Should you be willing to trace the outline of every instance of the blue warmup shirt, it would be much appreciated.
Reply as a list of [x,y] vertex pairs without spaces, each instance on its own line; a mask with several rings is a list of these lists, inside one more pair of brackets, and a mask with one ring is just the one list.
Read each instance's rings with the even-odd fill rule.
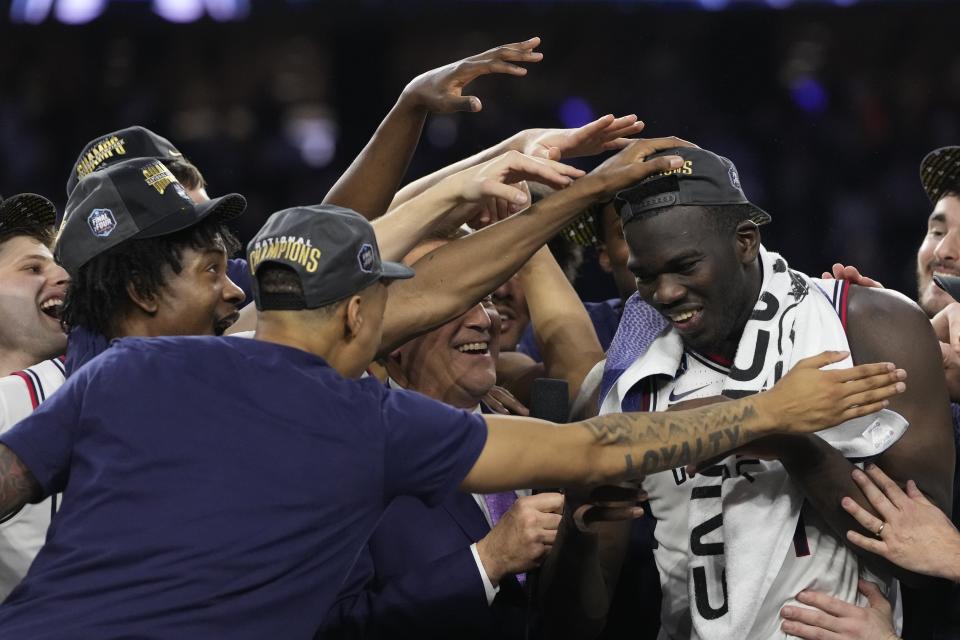
[[[623,310],[623,301],[617,298],[598,302],[582,302],[588,313],[602,348],[605,352],[609,348],[618,327]],[[533,331],[533,324],[527,324],[516,350],[529,356],[537,362],[542,362],[542,356],[539,350]]]
[[454,492],[481,453],[487,434],[483,418],[407,391],[387,389],[375,379],[345,380],[321,358],[293,348],[242,337],[122,338],[80,370],[32,414],[0,438],[26,464],[47,495],[62,492],[62,505],[50,528],[47,541],[25,578],[0,607],[1,634],[13,638],[312,638],[356,558],[389,502],[398,495],[413,495],[434,506]]
[[[65,365],[67,377],[71,377],[76,370],[108,348],[109,344],[107,338],[84,327],[74,327],[69,333]],[[251,279],[246,259],[229,259],[227,269],[228,277],[243,290],[246,297],[243,303],[237,306],[241,309],[254,300]]]

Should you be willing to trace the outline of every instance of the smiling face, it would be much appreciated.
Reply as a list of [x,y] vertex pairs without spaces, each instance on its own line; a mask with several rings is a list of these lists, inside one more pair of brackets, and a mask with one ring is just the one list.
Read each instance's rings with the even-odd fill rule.
[[928,231],[918,251],[917,258],[917,269],[918,291],[920,305],[929,316],[933,316],[954,300],[949,295],[936,286],[932,279],[933,274],[960,275],[960,196],[953,194],[944,196],[936,204],[933,212],[928,220]]
[[459,317],[407,343],[392,354],[387,369],[391,376],[406,387],[455,407],[469,409],[475,407],[496,382],[496,363],[499,353],[500,324],[498,312],[487,303],[476,305]]
[[186,246],[182,251],[182,270],[177,274],[168,266],[163,267],[165,282],[156,300],[156,309],[151,318],[150,335],[220,335],[238,319],[237,305],[244,300],[244,292],[226,275],[227,257],[223,240],[218,236],[213,246],[198,249]]
[[[496,383],[496,362],[500,352],[501,334],[500,314],[489,297],[460,316],[408,342],[392,353],[387,363],[387,370],[391,377],[403,386],[458,408],[473,409]],[[446,244],[447,240],[430,240],[420,244],[404,258],[404,263],[411,265],[428,253]]]
[[623,230],[630,250],[629,268],[636,278],[638,294],[669,320],[687,345],[699,351],[732,357],[759,293],[759,271],[756,258],[759,247],[759,233],[752,223],[741,224],[735,231],[720,231],[709,210],[702,207],[675,207],[627,223]]
[[66,347],[66,338],[59,320],[59,313],[64,299],[69,278],[65,270],[54,262],[52,253],[44,243],[30,236],[22,235],[13,237],[0,244],[0,348],[7,352],[16,351],[23,353],[30,362],[26,366],[63,354]]

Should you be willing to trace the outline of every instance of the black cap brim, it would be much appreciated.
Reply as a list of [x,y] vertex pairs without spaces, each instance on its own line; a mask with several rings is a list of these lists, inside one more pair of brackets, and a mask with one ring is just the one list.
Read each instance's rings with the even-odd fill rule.
[[46,198],[36,194],[26,193],[12,196],[0,202],[0,230],[46,228],[54,226],[56,219],[56,207]]
[[234,219],[243,213],[246,208],[246,200],[242,195],[234,193],[212,199],[206,202],[193,205],[191,210],[189,204],[185,205],[185,211],[183,216],[166,216],[155,224],[143,229],[133,237],[139,239],[152,238],[170,234],[192,226],[208,218],[214,217],[218,222],[224,222]]
[[400,263],[392,262],[383,262],[381,266],[381,279],[395,280],[398,279],[407,279],[412,278],[415,274],[413,269]]
[[933,279],[936,285],[950,295],[955,300],[960,300],[960,277],[956,276],[938,275],[934,275]]
[[960,190],[960,146],[950,146],[937,149],[927,154],[921,162],[920,169],[921,184],[932,204],[936,204],[947,192]]

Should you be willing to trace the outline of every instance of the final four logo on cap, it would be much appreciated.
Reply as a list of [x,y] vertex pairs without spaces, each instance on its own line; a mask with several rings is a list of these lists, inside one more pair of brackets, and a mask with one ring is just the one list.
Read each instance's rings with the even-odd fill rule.
[[112,210],[103,208],[97,208],[92,211],[87,219],[88,226],[94,235],[101,238],[109,236],[117,226],[117,222]]
[[728,175],[732,186],[737,189],[742,189],[738,173],[736,168],[732,163],[728,170]]
[[375,262],[374,251],[372,245],[368,243],[363,243],[360,248],[357,255],[360,269],[366,273],[372,273],[374,268]]

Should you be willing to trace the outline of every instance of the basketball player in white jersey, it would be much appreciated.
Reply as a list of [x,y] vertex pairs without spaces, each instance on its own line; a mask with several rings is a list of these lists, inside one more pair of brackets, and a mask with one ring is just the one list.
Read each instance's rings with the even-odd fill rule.
[[[722,401],[720,396],[758,375],[748,360],[731,366],[737,354],[750,346],[759,370],[765,351],[795,347],[793,331],[778,335],[771,326],[767,344],[740,345],[748,321],[760,321],[773,305],[760,296],[775,273],[790,275],[785,262],[763,265],[758,226],[770,217],[747,201],[732,163],[702,149],[669,150],[685,159],[682,169],[640,183],[617,199],[631,256],[629,267],[637,278],[639,303],[648,310],[647,326],[632,327],[633,342],[648,342],[618,370],[612,367],[618,340],[609,349],[603,386],[593,373],[583,389],[603,402],[601,413],[623,410],[663,411],[687,400]],[[768,562],[780,569],[767,575],[755,618],[734,633],[746,640],[784,638],[779,611],[803,589],[817,589],[849,602],[857,599],[857,580],[863,569],[917,583],[917,575],[891,568],[883,559],[843,544],[848,529],[872,536],[841,509],[841,497],[850,496],[865,508],[871,507],[851,477],[853,464],[821,438],[774,438],[706,469],[695,479],[684,468],[690,452],[663,450],[659,455],[670,459],[677,469],[647,477],[643,483],[656,519],[657,559],[663,593],[660,639],[704,638],[697,630],[739,613],[736,592],[745,586],[729,579],[729,548],[760,540],[779,523],[758,513],[753,528],[737,529],[742,538],[731,538],[732,524],[727,516],[728,481],[750,493],[749,483],[772,459],[780,462],[804,500],[795,534],[784,557],[755,559],[762,568]],[[890,406],[910,424],[902,436],[873,459],[899,482],[912,478],[940,509],[950,508],[953,466],[952,435],[937,342],[923,313],[906,299],[891,292],[837,285],[837,295],[823,298],[834,307],[833,323],[842,325],[854,362],[887,358],[905,367],[914,385]],[[678,336],[675,359],[665,363],[650,343],[668,334]],[[793,301],[790,280],[806,295],[824,297],[818,286],[791,275],[782,300]],[[796,329],[817,340],[831,318],[820,316],[825,325]],[[626,310],[619,331],[628,331]],[[625,377],[632,369],[638,381]]]
[[[66,338],[59,321],[59,313],[66,291],[68,277],[64,269],[55,263],[49,247],[53,240],[55,208],[47,199],[33,194],[21,194],[4,200],[0,197],[0,377],[0,433],[28,415],[64,382],[64,367],[60,357],[65,352]],[[0,601],[4,598],[21,579],[44,541],[51,517],[56,508],[56,496],[38,504],[32,504],[0,522]]]

